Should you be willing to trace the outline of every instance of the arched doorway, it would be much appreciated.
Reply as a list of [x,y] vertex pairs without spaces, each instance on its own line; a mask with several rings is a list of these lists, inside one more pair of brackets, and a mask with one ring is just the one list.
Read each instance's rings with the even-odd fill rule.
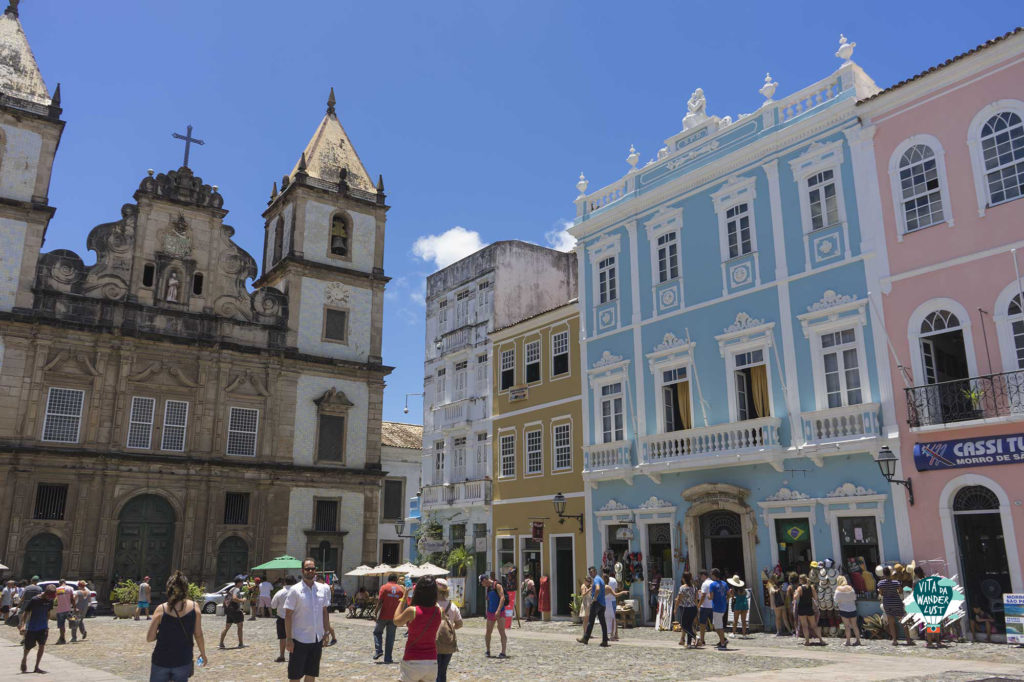
[[41,533],[32,537],[26,545],[22,576],[31,577],[37,575],[43,580],[61,579],[63,544],[59,537],[50,533]]
[[229,581],[237,574],[248,574],[248,544],[242,537],[232,536],[222,541],[218,549],[217,560],[216,583],[217,588]]
[[1012,592],[998,496],[990,489],[982,484],[962,487],[956,494],[952,503],[961,571],[961,583],[964,588],[969,608],[979,607],[993,615],[1001,629],[1003,625],[1002,594]]
[[948,310],[938,310],[928,315],[922,322],[919,332],[919,340],[924,383],[933,387],[927,391],[927,402],[918,409],[927,420],[924,424],[948,423],[979,418],[982,413],[981,395],[972,391],[969,366],[962,323],[956,315]]
[[728,510],[717,510],[703,514],[700,518],[703,566],[709,569],[715,567],[719,568],[724,576],[730,576],[734,574],[746,574],[741,520],[739,514]]
[[159,495],[145,494],[131,499],[120,511],[114,562],[114,576],[118,579],[129,579],[138,581],[148,574],[154,597],[163,594],[166,581],[170,574],[173,555],[176,514],[170,504]]

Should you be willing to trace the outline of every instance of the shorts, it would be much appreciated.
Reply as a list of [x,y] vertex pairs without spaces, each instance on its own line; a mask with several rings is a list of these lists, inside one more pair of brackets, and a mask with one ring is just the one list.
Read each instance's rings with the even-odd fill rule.
[[151,663],[150,682],[187,682],[189,678],[193,675],[193,664],[191,663],[180,666],[170,667],[160,666]]
[[276,617],[276,626],[277,638],[280,640],[286,639],[286,634],[285,619],[281,617]]
[[720,630],[724,629],[725,612],[720,612],[714,611],[712,620],[713,622],[713,626],[715,630]]
[[437,677],[437,660],[402,660],[400,667],[400,682],[434,682]]
[[226,620],[228,624],[236,624],[244,622],[244,613],[241,608],[237,608],[226,611]]
[[259,608],[271,608],[271,597],[265,596],[261,596],[259,599]]
[[493,612],[487,612],[486,615],[486,620],[490,621],[494,621],[498,620],[498,616],[497,612],[491,613]]
[[73,612],[69,611],[65,612],[58,612],[56,615],[56,619],[58,628],[63,628],[67,622],[73,618]]
[[25,632],[24,649],[25,651],[29,651],[38,644],[41,646],[46,644],[48,636],[48,629],[44,629],[42,630],[29,630]]
[[144,610],[149,609],[150,604],[148,603],[150,602],[139,601],[138,603],[137,601],[137,606],[140,610]]
[[906,616],[906,612],[902,605],[898,608],[884,608],[883,611],[887,617],[896,619],[897,621],[901,620]]
[[527,597],[526,597],[524,601],[526,606],[531,607],[535,607],[537,602],[535,597],[531,596]]
[[713,609],[711,608],[700,608],[698,617],[700,625],[707,625],[711,624]]
[[289,655],[288,668],[288,679],[293,680],[301,679],[305,676],[318,677],[319,673],[320,663],[323,647],[319,641],[314,643],[305,643],[293,640],[293,652]]
[[840,617],[847,618],[856,619],[858,614],[856,610],[850,611],[844,611],[840,610],[839,613]]

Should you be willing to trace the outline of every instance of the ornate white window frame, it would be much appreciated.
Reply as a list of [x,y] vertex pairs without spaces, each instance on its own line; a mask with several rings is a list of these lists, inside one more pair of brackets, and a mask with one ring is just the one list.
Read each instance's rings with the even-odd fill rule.
[[1023,318],[1015,316],[1011,317],[1008,313],[1008,309],[1011,302],[1024,288],[1024,277],[1018,282],[1012,282],[1005,287],[997,297],[994,306],[993,317],[997,330],[997,335],[1003,371],[1008,372],[1019,370],[1012,328],[1012,323]]
[[821,335],[838,331],[853,327],[855,332],[855,347],[857,352],[862,394],[862,405],[873,402],[873,395],[868,368],[865,340],[867,319],[866,307],[867,299],[859,299],[854,296],[840,295],[831,289],[825,291],[822,299],[808,307],[808,312],[798,315],[805,338],[809,340],[813,359],[812,364],[816,410],[828,409],[827,396],[824,372],[824,350],[821,343]]
[[[806,185],[807,180],[814,174],[832,169],[836,193],[838,223],[841,227],[846,258],[850,257],[848,221],[843,186],[842,166],[845,158],[842,138],[829,142],[813,142],[803,154],[789,162],[794,181],[797,186],[801,216],[802,229],[804,234],[805,266],[806,270],[811,270],[811,245],[808,237],[815,232],[812,226],[809,191]],[[830,224],[819,229],[827,229],[835,226]]]
[[[557,381],[572,377],[574,373],[573,369],[574,365],[573,348],[571,341],[572,336],[571,329],[568,321],[562,321],[549,327],[547,333],[549,344],[548,360],[549,372],[547,377],[549,381]],[[555,362],[555,337],[564,333],[566,337],[566,352],[568,355],[568,371],[558,375],[554,374]],[[577,346],[577,356],[579,352]]]
[[779,540],[776,533],[776,519],[806,519],[808,522],[811,556],[818,556],[815,552],[814,532],[817,516],[817,507],[819,500],[794,491],[788,491],[792,496],[786,499],[767,500],[756,502],[761,509],[760,514],[768,530],[771,555],[771,565],[779,565]]
[[733,176],[725,181],[721,188],[710,195],[718,221],[720,253],[723,277],[723,289],[727,294],[728,286],[728,261],[733,260],[729,255],[727,221],[727,211],[741,203],[747,203],[750,223],[751,249],[750,254],[740,254],[735,258],[753,257],[755,286],[760,285],[760,275],[755,212],[756,176]]
[[929,147],[934,155],[938,177],[940,197],[942,201],[944,220],[928,227],[935,227],[944,223],[949,227],[954,227],[951,199],[947,181],[947,174],[945,164],[945,151],[938,138],[930,134],[919,134],[907,138],[895,147],[889,161],[888,169],[893,202],[893,208],[897,226],[897,240],[901,242],[907,234],[920,232],[928,228],[919,228],[908,233],[905,213],[903,209],[903,197],[900,176],[900,163],[904,154],[913,146],[922,145]]
[[[678,289],[677,294],[679,302],[683,301],[683,279],[682,242],[683,208],[664,208],[655,213],[648,221],[646,229],[650,249],[651,271],[651,282],[653,310],[658,311],[658,291],[675,284]],[[677,277],[668,279],[664,282],[660,281],[659,262],[658,253],[659,249],[658,238],[673,232],[676,236],[676,263],[679,273]]]
[[[967,142],[971,158],[973,175],[978,203],[978,217],[984,217],[986,210],[990,207],[988,201],[989,193],[984,160],[980,137],[982,128],[989,118],[1003,111],[1011,111],[1024,118],[1024,101],[1013,99],[1002,99],[990,103],[977,112],[969,124]],[[1000,202],[1000,205],[1007,202]]]
[[774,344],[773,333],[775,322],[766,322],[762,319],[753,318],[743,311],[737,315],[735,322],[724,330],[724,333],[715,337],[718,342],[721,356],[726,360],[725,366],[727,391],[729,406],[730,422],[736,422],[738,418],[738,408],[733,374],[735,370],[735,358],[737,354],[763,349],[763,359],[768,382],[769,410],[771,416],[776,416],[772,376],[771,349]]
[[655,402],[657,406],[657,433],[665,433],[664,400],[663,390],[664,384],[663,376],[665,371],[681,368],[687,369],[687,381],[691,382],[690,423],[694,425],[694,390],[692,374],[694,342],[686,342],[670,332],[665,334],[662,343],[656,346],[651,353],[646,354],[649,369],[653,376],[655,389]]
[[[822,505],[824,517],[830,529],[832,544],[832,556],[836,558],[836,562],[841,561],[842,554],[838,523],[840,518],[853,517],[871,517],[875,519],[878,550],[880,561],[885,561],[886,557],[884,541],[883,528],[885,521],[885,503],[888,498],[886,494],[877,494],[872,490],[865,490],[863,494],[856,494],[852,495],[844,494],[844,486],[840,486],[825,497],[818,500]],[[834,508],[840,505],[846,505],[846,508],[840,509]],[[851,487],[849,483],[845,487]]]
[[617,383],[622,383],[623,413],[623,440],[629,440],[632,436],[630,426],[630,408],[628,374],[630,360],[623,360],[622,356],[615,355],[605,350],[601,357],[593,363],[592,367],[588,372],[588,382],[591,388],[593,420],[593,437],[592,442],[596,444],[603,443],[601,415],[602,388],[610,384]]
[[[593,328],[598,334],[598,309],[604,307],[615,306],[615,322],[612,326],[616,328],[621,317],[621,304],[625,294],[623,287],[626,281],[622,276],[622,261],[621,256],[623,232],[618,230],[604,235],[589,245],[585,247],[590,264],[591,274],[591,291],[592,301],[591,310],[593,317]],[[609,257],[615,257],[616,281],[616,298],[604,303],[600,303],[598,265],[600,261]]]
[[930,313],[945,309],[957,315],[963,333],[966,358],[970,377],[978,377],[977,359],[973,342],[972,327],[971,319],[965,307],[954,299],[946,298],[934,298],[920,304],[909,317],[907,330],[913,374],[914,386],[924,386],[924,377],[920,338],[921,338],[921,324]]

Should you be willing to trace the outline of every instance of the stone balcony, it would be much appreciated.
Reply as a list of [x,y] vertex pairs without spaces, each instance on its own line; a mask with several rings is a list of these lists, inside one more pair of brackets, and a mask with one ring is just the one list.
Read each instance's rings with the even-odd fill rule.
[[654,471],[658,471],[753,463],[763,460],[777,467],[781,465],[781,455],[784,450],[780,443],[779,431],[781,419],[773,417],[755,419],[645,436],[640,439],[639,469],[649,475]]
[[454,483],[424,486],[421,501],[421,506],[424,513],[432,509],[453,506],[469,506],[490,504],[491,498],[491,481],[487,479],[478,479]]
[[632,450],[634,444],[629,440],[595,444],[584,447],[584,474],[599,474],[603,475],[619,473],[632,470],[633,464]]
[[484,407],[486,403],[486,399],[473,397],[457,400],[440,406],[432,410],[432,422],[434,429],[441,430],[467,425],[486,418]]
[[801,426],[804,439],[807,445],[831,444],[868,438],[875,438],[881,436],[880,404],[876,403],[867,403],[863,404],[832,408],[810,412],[801,413]]

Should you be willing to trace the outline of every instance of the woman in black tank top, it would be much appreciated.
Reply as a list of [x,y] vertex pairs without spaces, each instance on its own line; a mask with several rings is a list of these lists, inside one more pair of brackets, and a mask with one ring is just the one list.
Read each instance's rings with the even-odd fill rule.
[[810,583],[806,574],[801,574],[799,578],[800,585],[795,596],[797,603],[797,612],[805,640],[805,646],[811,646],[810,638],[812,634],[817,637],[821,646],[826,645],[817,626],[815,615],[814,600],[816,596],[814,588]]
[[188,591],[188,580],[179,570],[167,582],[168,601],[154,610],[152,622],[147,634],[147,641],[156,643],[151,660],[150,682],[186,682],[192,673],[193,639],[198,646],[205,664],[206,655],[200,615],[196,603],[186,598]]

